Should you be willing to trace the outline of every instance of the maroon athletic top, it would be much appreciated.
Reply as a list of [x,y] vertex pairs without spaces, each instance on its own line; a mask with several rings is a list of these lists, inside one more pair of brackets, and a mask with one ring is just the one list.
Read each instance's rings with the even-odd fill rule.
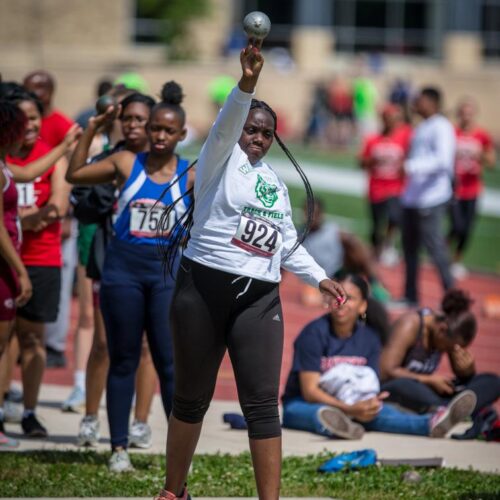
[[15,248],[19,252],[21,244],[18,211],[18,193],[11,173],[3,162],[0,161],[1,170],[5,178],[5,185],[3,189],[3,212],[4,224]]

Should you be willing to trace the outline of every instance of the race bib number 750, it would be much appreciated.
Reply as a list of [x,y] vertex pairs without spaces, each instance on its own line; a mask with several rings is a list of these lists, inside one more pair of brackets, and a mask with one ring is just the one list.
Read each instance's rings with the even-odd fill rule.
[[[162,203],[146,202],[141,202],[135,201],[130,204],[130,225],[129,229],[131,234],[140,238],[154,238],[160,236],[165,237],[169,235],[175,223],[176,217],[175,211],[172,209],[167,218],[162,217],[166,206]],[[162,227],[160,229],[160,223]]]
[[241,216],[239,225],[235,234],[232,239],[233,244],[243,249],[263,257],[271,257],[280,249],[282,242],[282,235],[279,228],[266,219],[252,215],[244,212]]

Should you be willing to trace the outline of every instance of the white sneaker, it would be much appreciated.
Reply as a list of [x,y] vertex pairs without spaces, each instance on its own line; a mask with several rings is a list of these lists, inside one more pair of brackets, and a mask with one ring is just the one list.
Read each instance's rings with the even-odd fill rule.
[[446,407],[440,407],[435,414],[431,417],[430,424],[430,436],[436,438],[442,438],[456,425],[471,415],[475,407],[477,399],[475,393],[470,390],[465,390],[454,397]]
[[122,449],[113,451],[109,461],[109,468],[110,472],[116,473],[120,473],[127,472],[135,470],[134,469],[130,461],[130,458],[127,450]]
[[150,426],[146,423],[135,420],[132,425],[130,429],[129,436],[129,446],[134,447],[146,449],[152,447],[152,434]]
[[20,423],[22,419],[23,409],[21,405],[5,399],[3,406],[4,412],[4,422],[15,423]]
[[466,278],[469,274],[467,269],[462,263],[456,262],[450,265],[450,271],[452,275],[456,280],[460,280]]
[[79,431],[77,438],[77,442],[78,446],[96,446],[100,438],[99,427],[99,422],[97,416],[85,416],[81,421]]
[[379,258],[380,263],[388,267],[393,267],[399,263],[399,255],[395,247],[389,246],[391,247],[385,247],[382,251]]
[[354,422],[343,412],[337,408],[325,406],[319,409],[317,415],[322,425],[335,436],[347,439],[354,440],[361,439],[364,434],[364,428],[358,423]]
[[76,385],[66,400],[62,403],[61,408],[62,411],[79,413],[81,409],[85,404],[85,391]]

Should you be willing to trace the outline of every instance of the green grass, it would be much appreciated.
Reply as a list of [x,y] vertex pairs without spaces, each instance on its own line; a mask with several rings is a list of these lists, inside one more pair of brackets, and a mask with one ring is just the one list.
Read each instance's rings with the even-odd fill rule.
[[[469,268],[481,271],[500,273],[500,228],[500,218],[479,215],[469,247],[466,252],[464,262]],[[324,201],[326,212],[338,219],[340,224],[346,229],[353,231],[368,242],[369,226],[370,225],[368,207],[366,200],[357,197],[325,192],[315,189],[315,195]],[[305,199],[304,190],[290,186],[289,191],[293,207],[302,207]],[[294,215],[299,222],[300,217],[300,208],[295,208]]]
[[[109,454],[92,451],[87,452],[65,451],[39,451],[23,453],[3,451],[0,455],[0,497],[12,497],[115,496],[123,497],[132,496],[152,497],[161,487],[164,475],[164,456],[135,454],[131,458],[137,471],[119,476],[108,473],[107,464]],[[402,482],[402,475],[409,467],[374,467],[356,472],[329,474],[316,473],[317,466],[332,455],[323,454],[304,457],[286,457],[283,462],[282,485],[281,495],[304,497],[329,496],[346,500],[376,500],[400,498],[443,500],[447,499],[500,498],[500,475],[450,469],[421,470],[422,481],[416,484]],[[190,491],[193,496],[255,496],[254,480],[249,453],[235,456],[225,455],[199,455],[195,457],[190,482]]]

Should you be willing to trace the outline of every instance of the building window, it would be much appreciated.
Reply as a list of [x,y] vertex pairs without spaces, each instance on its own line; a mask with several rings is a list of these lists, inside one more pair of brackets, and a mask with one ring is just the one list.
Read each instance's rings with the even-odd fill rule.
[[334,4],[334,27],[336,39],[336,46],[339,51],[357,52],[361,51],[412,54],[430,54],[428,43],[430,28],[429,23],[428,0],[336,0]]
[[163,42],[162,34],[164,33],[165,25],[165,21],[162,17],[162,10],[163,8],[161,2],[152,2],[136,0],[135,5],[134,30],[133,41],[137,43],[152,44],[159,44]]
[[500,57],[500,0],[485,0],[482,9],[481,15],[482,19],[481,25],[483,47],[484,55],[487,57]]

